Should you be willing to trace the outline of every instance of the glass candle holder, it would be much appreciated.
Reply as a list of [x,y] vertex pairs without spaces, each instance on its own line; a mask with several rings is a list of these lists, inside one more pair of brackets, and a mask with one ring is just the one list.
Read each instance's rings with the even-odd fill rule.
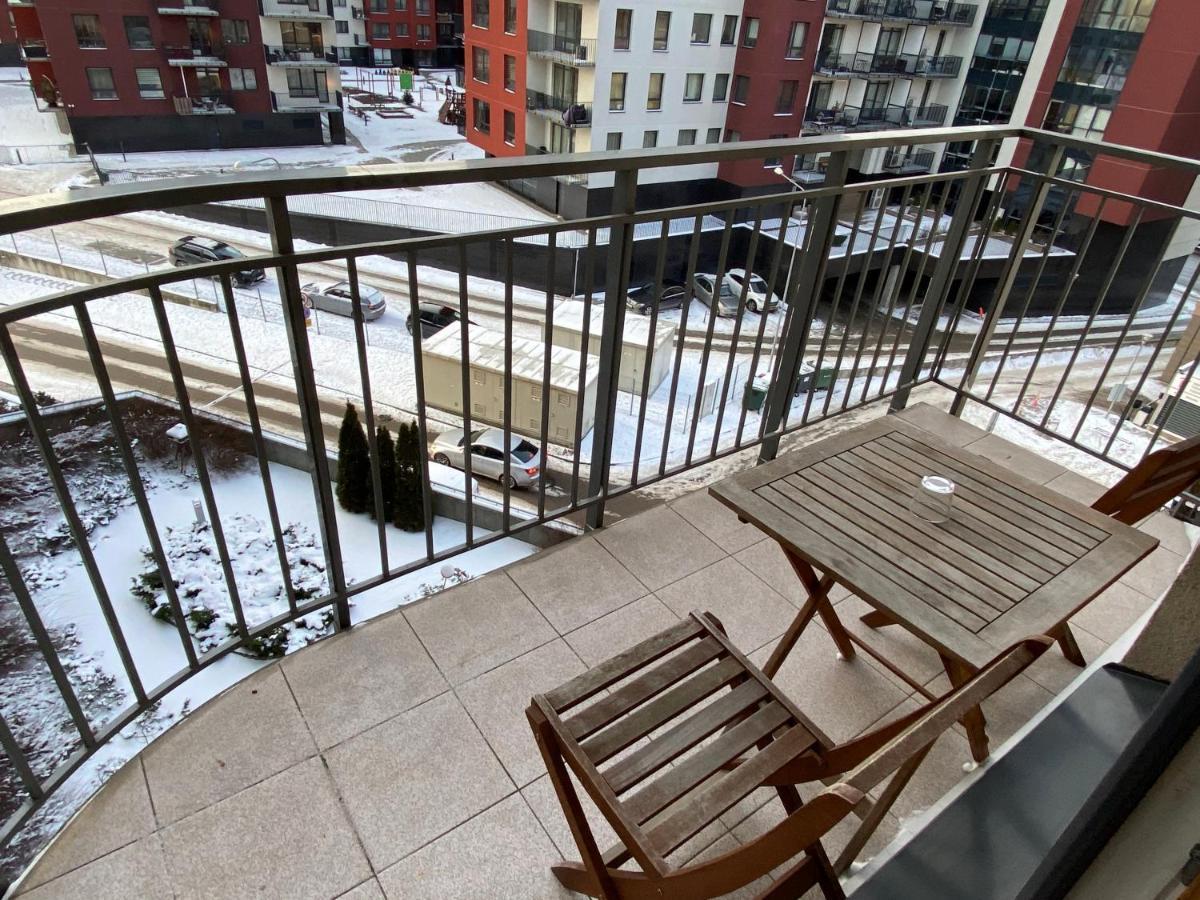
[[949,520],[956,486],[952,480],[943,476],[933,475],[925,475],[915,488],[908,508],[915,516],[931,523],[943,523]]

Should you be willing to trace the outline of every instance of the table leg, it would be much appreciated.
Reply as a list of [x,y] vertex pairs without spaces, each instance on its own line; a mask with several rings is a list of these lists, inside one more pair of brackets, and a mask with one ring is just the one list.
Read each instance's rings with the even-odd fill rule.
[[1068,624],[1064,623],[1051,634],[1057,641],[1065,658],[1072,663],[1080,667],[1085,667],[1087,663]]
[[[967,732],[973,760],[979,764],[988,758],[989,752],[985,718],[980,706],[975,706],[964,715],[961,722]],[[967,664],[943,655],[942,660],[947,674],[953,688],[957,688],[971,679],[975,673]]]
[[809,563],[785,550],[785,554],[809,595],[816,605],[815,610],[832,636],[841,658],[845,660],[854,659],[856,652],[848,633],[838,617],[828,597],[828,591],[835,581],[827,574],[818,580],[814,569]]

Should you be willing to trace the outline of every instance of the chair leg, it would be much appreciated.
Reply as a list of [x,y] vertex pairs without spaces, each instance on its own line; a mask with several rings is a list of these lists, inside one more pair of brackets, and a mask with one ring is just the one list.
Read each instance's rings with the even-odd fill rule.
[[[988,738],[986,732],[986,720],[980,706],[971,708],[963,717],[961,723],[966,730],[973,760],[977,763],[985,761],[989,754]],[[974,673],[960,661],[943,656],[942,660],[952,687],[958,687],[970,680]]]
[[560,883],[566,888],[571,891],[593,897],[602,897],[603,895],[593,876],[581,863],[563,863],[551,866],[551,871]]
[[1080,667],[1085,667],[1087,663],[1069,626],[1065,622],[1053,635],[1057,641],[1065,658],[1072,663]]
[[861,616],[859,620],[872,629],[896,624],[892,617],[881,611],[874,610]]

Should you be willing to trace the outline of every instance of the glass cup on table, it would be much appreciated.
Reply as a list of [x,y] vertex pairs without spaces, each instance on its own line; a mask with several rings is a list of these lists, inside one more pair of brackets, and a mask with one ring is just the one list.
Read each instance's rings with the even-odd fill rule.
[[935,524],[940,524],[949,520],[956,486],[951,479],[937,475],[925,475],[915,487],[909,505],[909,511],[922,520]]

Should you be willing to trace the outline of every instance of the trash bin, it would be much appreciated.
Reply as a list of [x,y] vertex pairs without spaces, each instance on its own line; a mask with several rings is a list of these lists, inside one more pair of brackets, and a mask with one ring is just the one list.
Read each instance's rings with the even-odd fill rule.
[[796,396],[811,390],[812,388],[815,369],[811,364],[806,362],[801,365],[800,371],[797,377],[795,392]]
[[832,367],[826,367],[815,373],[813,384],[815,390],[825,390],[831,387],[835,379],[836,369]]
[[767,392],[767,384],[765,379],[761,378],[749,380],[746,385],[744,393],[743,406],[745,410],[755,412],[761,411]]

